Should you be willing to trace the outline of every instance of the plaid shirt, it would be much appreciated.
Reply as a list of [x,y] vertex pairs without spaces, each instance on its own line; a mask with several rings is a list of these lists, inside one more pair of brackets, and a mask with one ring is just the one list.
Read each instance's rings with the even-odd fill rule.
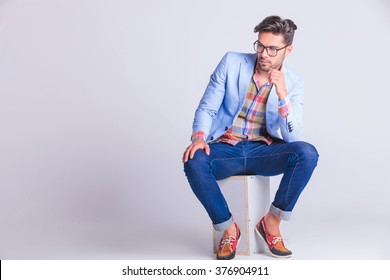
[[268,144],[272,144],[272,140],[267,136],[265,118],[265,112],[267,100],[272,86],[268,82],[260,88],[259,83],[259,78],[256,71],[252,78],[248,88],[247,94],[241,111],[232,126],[228,129],[226,133],[219,138],[218,141],[227,143],[234,145],[243,140],[256,141],[264,141]]
[[[268,145],[272,143],[272,140],[269,136],[266,130],[266,121],[265,117],[266,105],[270,91],[271,91],[272,85],[267,83],[260,88],[260,76],[256,68],[248,88],[246,97],[241,111],[231,127],[222,136],[217,139],[219,142],[223,142],[235,145],[242,140],[257,141],[265,141]],[[291,103],[288,97],[285,99],[279,101],[278,112],[283,118],[287,117],[291,107]],[[206,134],[202,131],[198,131],[193,134],[191,138],[193,142],[198,139],[206,139]]]

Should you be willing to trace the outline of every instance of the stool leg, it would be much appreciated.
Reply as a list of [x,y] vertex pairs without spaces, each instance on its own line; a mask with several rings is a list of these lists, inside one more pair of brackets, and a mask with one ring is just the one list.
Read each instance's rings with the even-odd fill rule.
[[[255,227],[258,221],[268,212],[270,204],[270,178],[261,176],[233,176],[226,179],[218,181],[218,183],[228,203],[234,219],[238,224],[240,228],[242,236],[241,241],[237,249],[237,255],[249,255],[261,253],[266,250],[264,243],[257,235],[255,232]],[[213,237],[214,253],[216,253],[218,248],[220,238],[222,237],[223,232],[217,232],[213,231]]]
[[250,245],[250,254],[256,254],[264,252],[266,248],[265,247],[264,243],[256,233],[255,230],[255,226],[259,221],[268,211],[270,204],[270,178],[261,176],[248,176],[248,213]]

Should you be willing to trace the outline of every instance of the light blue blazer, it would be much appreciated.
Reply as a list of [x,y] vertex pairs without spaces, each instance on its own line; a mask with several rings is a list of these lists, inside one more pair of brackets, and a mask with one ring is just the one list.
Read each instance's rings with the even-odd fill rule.
[[[211,76],[209,83],[195,113],[193,125],[193,133],[203,131],[206,135],[206,143],[214,141],[223,134],[231,127],[238,116],[243,106],[247,91],[255,66],[257,54],[246,54],[242,53],[228,52],[224,56]],[[282,70],[284,74],[288,95],[292,104],[292,107],[287,118],[283,118],[278,112],[278,99],[274,86],[272,89],[269,96],[266,107],[266,124],[268,133],[273,137],[282,139],[287,142],[298,141],[302,132],[303,120],[304,83],[303,79],[283,65]]]

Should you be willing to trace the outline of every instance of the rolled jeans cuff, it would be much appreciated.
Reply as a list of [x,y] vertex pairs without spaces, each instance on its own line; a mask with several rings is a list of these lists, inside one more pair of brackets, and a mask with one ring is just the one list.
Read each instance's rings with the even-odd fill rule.
[[213,224],[213,226],[216,231],[224,231],[230,227],[233,222],[233,218],[231,216],[228,220],[221,223],[215,224]]
[[270,211],[274,216],[278,217],[283,220],[286,221],[290,220],[291,216],[291,211],[284,211],[276,207],[272,204],[271,204],[269,212]]

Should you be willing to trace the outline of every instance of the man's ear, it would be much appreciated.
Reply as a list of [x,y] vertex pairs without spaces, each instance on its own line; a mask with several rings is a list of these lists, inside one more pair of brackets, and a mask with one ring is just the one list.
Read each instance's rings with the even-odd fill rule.
[[286,49],[285,56],[289,55],[292,51],[293,50],[293,46],[291,45],[287,46]]

